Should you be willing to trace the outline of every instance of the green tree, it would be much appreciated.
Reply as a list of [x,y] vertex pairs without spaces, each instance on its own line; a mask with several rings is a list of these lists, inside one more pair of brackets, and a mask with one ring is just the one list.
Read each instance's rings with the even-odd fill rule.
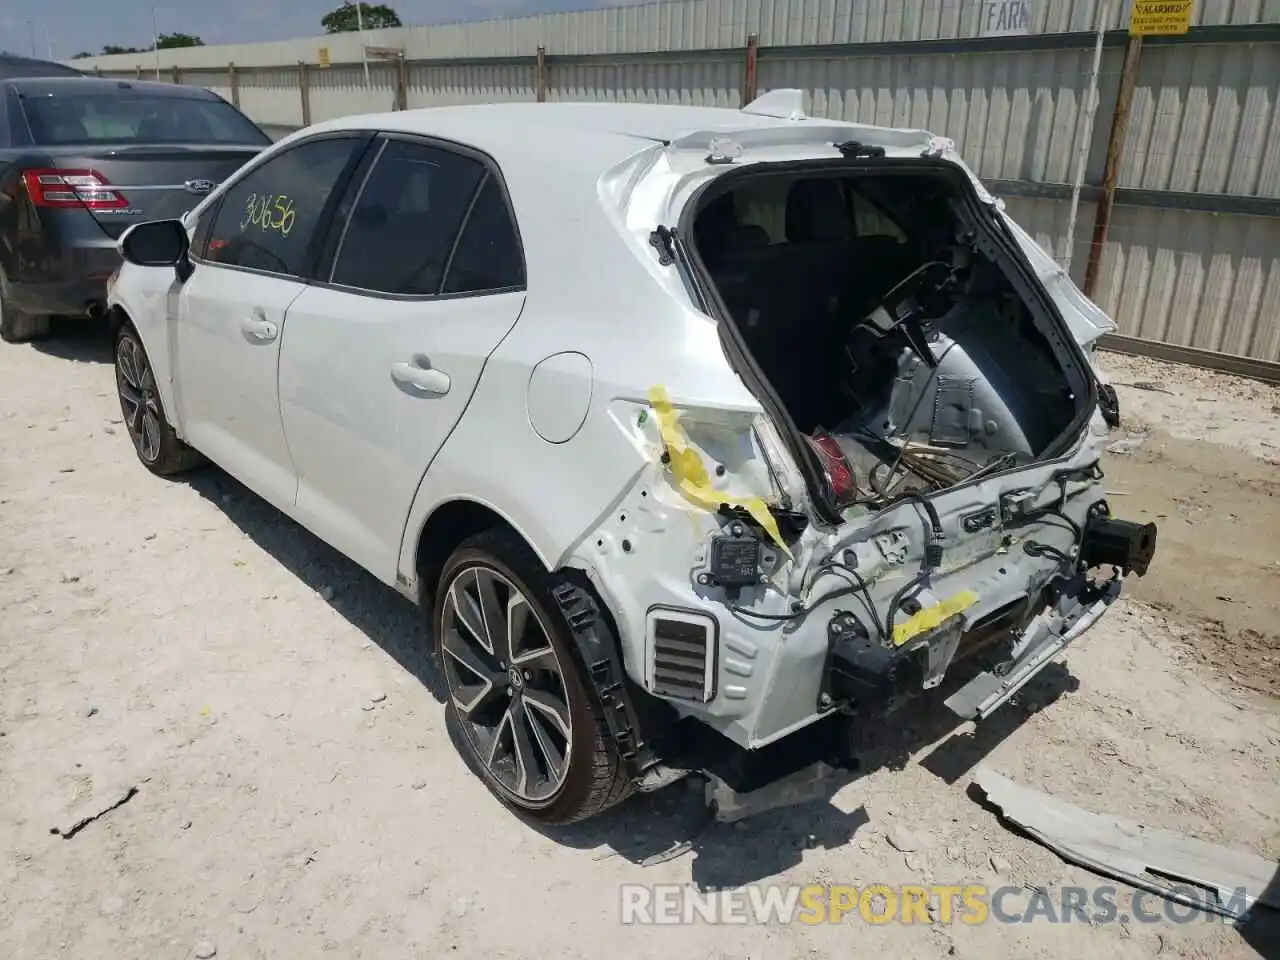
[[114,45],[105,45],[101,50],[102,55],[127,54],[146,52],[151,48],[144,48],[129,47]]
[[80,51],[73,55],[72,59],[81,59],[91,57],[95,55],[90,52],[86,51]]
[[197,36],[180,33],[172,34],[160,34],[157,40],[156,47],[160,49],[168,49],[204,46],[202,39]]
[[[359,2],[359,14],[365,29],[378,29],[402,26],[402,22],[394,9],[387,5]],[[345,0],[342,6],[330,12],[322,18],[321,23],[327,33],[355,32],[359,29],[360,21],[357,16],[357,5],[349,0]]]

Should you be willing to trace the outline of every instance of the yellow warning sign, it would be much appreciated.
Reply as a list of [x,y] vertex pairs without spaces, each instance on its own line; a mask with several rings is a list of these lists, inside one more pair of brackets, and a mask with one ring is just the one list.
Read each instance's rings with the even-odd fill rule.
[[1134,0],[1129,29],[1130,36],[1169,35],[1179,35],[1187,33],[1191,24],[1194,0]]
[[330,50],[327,46],[318,48],[318,65],[323,68],[327,68],[331,66]]

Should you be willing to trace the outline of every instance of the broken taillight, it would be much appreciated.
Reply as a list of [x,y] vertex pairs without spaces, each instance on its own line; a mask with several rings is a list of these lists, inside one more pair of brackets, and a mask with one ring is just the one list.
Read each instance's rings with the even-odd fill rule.
[[83,207],[91,210],[102,209],[119,209],[128,207],[128,202],[99,172],[89,169],[33,169],[24,171],[22,178],[32,202],[38,208],[62,208]]
[[837,504],[845,504],[857,498],[858,490],[854,472],[838,442],[829,434],[822,430],[807,438],[818,456]]

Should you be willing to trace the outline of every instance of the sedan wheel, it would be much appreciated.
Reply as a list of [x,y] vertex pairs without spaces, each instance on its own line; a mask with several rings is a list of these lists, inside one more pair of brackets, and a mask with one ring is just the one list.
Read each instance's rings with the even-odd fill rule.
[[[511,530],[494,529],[475,535],[460,545],[445,563],[435,590],[433,633],[437,657],[447,685],[449,721],[469,765],[502,802],[521,815],[547,824],[565,824],[593,817],[630,795],[633,777],[606,723],[602,703],[583,666],[576,630],[593,630],[592,637],[616,643],[593,596],[575,581],[549,571],[523,540]],[[574,627],[568,621],[563,603],[572,603]]]
[[158,460],[160,453],[160,429],[162,420],[155,380],[144,351],[133,336],[121,336],[118,341],[116,355],[116,379],[125,423],[139,456],[145,464],[152,465]]
[[167,420],[153,370],[141,341],[132,324],[126,322],[116,334],[115,369],[117,388],[123,418],[138,457],[149,470],[158,475],[167,476],[188,470],[204,462],[201,455],[180,440]]
[[444,597],[442,648],[445,671],[452,701],[460,716],[469,741],[490,775],[518,805],[533,808],[552,802],[565,783],[573,742],[573,727],[563,670],[546,628],[521,590],[499,572],[477,565],[458,570]]

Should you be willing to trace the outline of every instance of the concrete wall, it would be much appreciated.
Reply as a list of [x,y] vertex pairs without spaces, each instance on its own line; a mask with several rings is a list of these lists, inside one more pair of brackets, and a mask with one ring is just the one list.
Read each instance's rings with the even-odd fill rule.
[[[1003,0],[682,0],[568,14],[369,32],[367,44],[404,51],[407,107],[537,99],[540,86],[546,100],[607,100],[741,106],[748,35],[758,36],[758,91],[798,86],[812,115],[928,129],[954,138],[967,159],[1024,224],[1061,259],[1066,253],[1068,197],[1084,120],[1100,0],[1022,0],[1030,19],[1021,35],[991,36],[991,5]],[[1197,0],[1192,31],[1184,37],[1148,39],[1141,57],[1118,176],[1119,193],[1093,294],[1128,336],[1280,364],[1280,152],[1273,145],[1280,137],[1280,0]],[[209,86],[264,125],[298,126],[304,120],[304,97],[312,121],[396,107],[397,67],[387,62],[371,62],[366,86],[359,36],[346,34],[280,42],[159,52],[160,78]],[[1100,74],[1099,103],[1071,257],[1072,274],[1083,279],[1123,61],[1130,0],[1112,0]],[[75,65],[119,77],[155,75],[153,54],[82,59]],[[328,49],[331,67],[319,67],[321,47]],[[537,70],[537,48],[545,49],[545,70]]]

